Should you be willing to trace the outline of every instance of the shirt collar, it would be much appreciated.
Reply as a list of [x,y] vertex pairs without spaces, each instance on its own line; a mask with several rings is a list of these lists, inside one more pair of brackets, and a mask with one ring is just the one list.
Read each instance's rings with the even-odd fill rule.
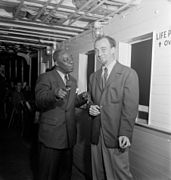
[[104,66],[102,68],[102,76],[104,72],[104,68],[106,67],[108,70],[108,78],[110,74],[116,62],[117,61],[112,61],[111,63],[106,66]]
[[59,74],[63,80],[64,82],[65,80],[65,74],[62,72],[58,70],[56,70]]

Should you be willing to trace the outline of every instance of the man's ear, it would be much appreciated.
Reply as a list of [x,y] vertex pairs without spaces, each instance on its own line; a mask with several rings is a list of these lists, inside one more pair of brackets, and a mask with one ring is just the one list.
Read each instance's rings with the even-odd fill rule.
[[111,48],[111,53],[114,54],[115,54],[116,48],[114,47]]

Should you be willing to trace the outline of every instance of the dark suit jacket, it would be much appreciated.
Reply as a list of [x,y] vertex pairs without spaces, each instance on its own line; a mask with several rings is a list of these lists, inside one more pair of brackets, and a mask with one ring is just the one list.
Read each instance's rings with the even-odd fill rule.
[[57,99],[55,96],[55,90],[59,88],[65,88],[65,85],[62,79],[56,70],[51,70],[53,71],[50,71],[40,75],[37,81],[36,87],[35,90],[36,105],[40,112],[40,116],[39,137],[39,141],[43,143],[45,146],[53,148],[62,149],[71,147],[75,144],[76,140],[76,135],[75,112],[75,106],[80,105],[83,103],[81,97],[77,96],[76,93],[77,84],[75,79],[71,76],[69,76],[71,83],[71,89],[69,95],[68,93],[68,97],[63,100],[61,99]]
[[101,69],[98,70],[90,76],[90,84],[89,88],[92,100],[96,105],[102,106],[101,110],[101,114],[92,119],[92,131],[91,142],[96,145],[98,142],[100,127],[102,128],[104,139],[106,146],[110,148],[114,148],[118,147],[118,136],[127,136],[131,141],[134,123],[137,115],[138,110],[139,98],[139,87],[138,78],[136,72],[132,69],[123,65],[118,62],[116,62],[115,66],[114,66],[110,75],[107,81],[106,87],[103,90],[101,84],[101,73],[102,73]]

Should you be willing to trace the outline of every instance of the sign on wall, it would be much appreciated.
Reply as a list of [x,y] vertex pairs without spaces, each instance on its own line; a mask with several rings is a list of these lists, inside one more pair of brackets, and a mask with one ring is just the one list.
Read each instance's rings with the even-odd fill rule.
[[171,26],[167,26],[159,29],[154,32],[153,37],[153,50],[152,81],[151,99],[150,118],[150,122],[152,125],[164,130],[171,132],[171,110],[170,112],[171,106]]
[[171,48],[171,27],[169,28],[165,28],[167,29],[160,30],[155,33],[155,40],[156,48],[160,49],[160,50],[164,48]]

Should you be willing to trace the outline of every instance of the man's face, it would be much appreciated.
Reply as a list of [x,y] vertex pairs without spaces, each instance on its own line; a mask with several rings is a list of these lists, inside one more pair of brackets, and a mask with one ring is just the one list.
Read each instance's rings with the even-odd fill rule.
[[96,42],[95,45],[95,51],[97,58],[100,62],[102,65],[106,65],[110,64],[113,61],[114,57],[115,49],[113,46],[112,48],[108,40],[109,39],[104,38],[105,39],[102,39]]
[[70,55],[66,52],[61,52],[59,55],[58,60],[57,61],[58,65],[64,73],[69,73],[73,71],[74,65],[73,60],[71,55]]

